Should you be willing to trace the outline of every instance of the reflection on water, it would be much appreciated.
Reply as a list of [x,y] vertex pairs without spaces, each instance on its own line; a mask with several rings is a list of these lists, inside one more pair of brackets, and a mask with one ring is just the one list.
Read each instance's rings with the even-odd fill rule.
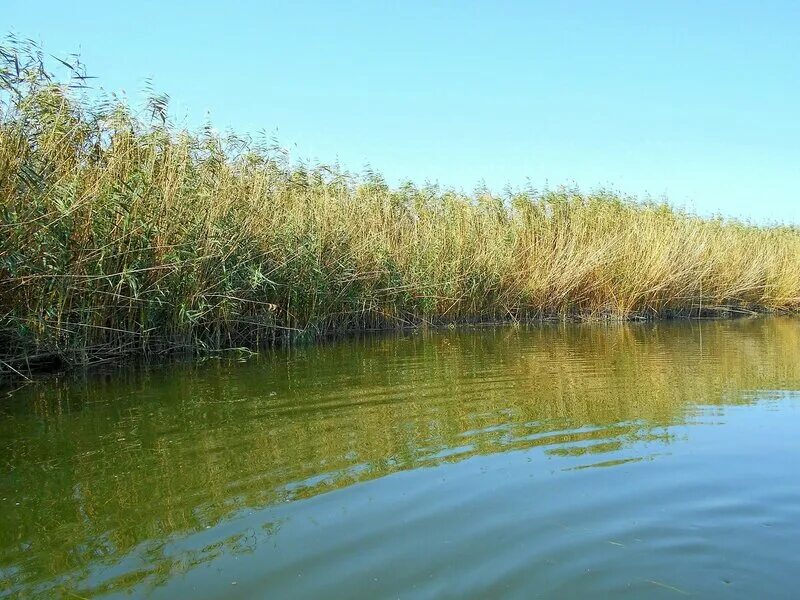
[[0,589],[21,597],[130,592],[155,596],[365,597],[516,596],[605,593],[672,596],[686,593],[743,594],[767,589],[789,597],[794,557],[789,544],[800,532],[796,437],[800,425],[795,390],[800,389],[800,328],[794,319],[772,318],[726,322],[605,325],[551,325],[527,328],[495,328],[375,337],[278,352],[243,361],[213,360],[26,386],[0,401]]

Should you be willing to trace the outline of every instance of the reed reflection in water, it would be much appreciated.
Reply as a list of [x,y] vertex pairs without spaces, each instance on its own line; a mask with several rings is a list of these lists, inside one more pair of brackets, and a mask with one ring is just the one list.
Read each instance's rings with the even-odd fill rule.
[[[0,485],[0,582],[7,593],[29,596],[73,593],[85,597],[102,593],[231,595],[231,559],[258,561],[235,579],[242,595],[316,595],[325,590],[335,597],[463,595],[470,591],[526,595],[535,580],[542,593],[616,592],[677,594],[685,589],[666,580],[622,573],[578,584],[575,573],[607,559],[605,554],[581,554],[578,549],[597,540],[588,535],[568,548],[551,548],[552,542],[582,530],[615,534],[642,535],[633,525],[619,526],[621,515],[636,513],[645,501],[690,522],[709,507],[695,503],[705,484],[733,465],[691,459],[715,448],[698,440],[720,438],[717,448],[736,449],[736,434],[778,445],[788,438],[756,427],[777,415],[786,427],[797,416],[792,391],[800,388],[800,328],[793,318],[762,318],[735,321],[597,325],[577,324],[459,330],[370,337],[273,352],[243,361],[220,359],[50,381],[22,388],[0,402],[0,450],[3,458]],[[789,532],[798,530],[789,500],[799,499],[796,487],[777,489],[774,482],[791,478],[791,455],[774,459],[776,471],[760,470],[782,499],[772,520],[788,519]],[[330,516],[332,510],[350,514],[349,519],[307,528],[308,519]],[[716,545],[700,535],[698,561],[714,561]],[[404,577],[367,578],[391,562]],[[664,549],[665,537],[653,531],[651,557]],[[736,493],[727,504],[744,508],[756,501]],[[740,527],[750,522],[738,511],[726,526]],[[753,430],[740,432],[733,421],[752,419]],[[676,566],[686,548],[683,540],[673,549]],[[548,588],[527,572],[535,563]],[[742,456],[739,466],[754,464],[760,455]],[[735,490],[735,475],[715,485]],[[677,509],[682,503],[699,511],[688,516]],[[426,539],[434,550],[413,554]],[[510,535],[504,546],[486,540]],[[452,537],[449,547],[439,545],[445,532]],[[690,576],[698,591],[709,589]],[[676,494],[667,504],[658,494]],[[616,548],[609,537],[602,551]]]

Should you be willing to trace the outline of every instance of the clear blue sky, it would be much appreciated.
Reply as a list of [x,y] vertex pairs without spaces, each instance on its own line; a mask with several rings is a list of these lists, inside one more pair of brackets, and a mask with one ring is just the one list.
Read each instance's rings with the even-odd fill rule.
[[39,40],[54,55],[78,52],[104,88],[140,98],[147,77],[157,90],[171,94],[176,120],[194,127],[209,118],[218,129],[273,133],[299,157],[335,162],[358,172],[368,163],[393,183],[407,179],[471,190],[482,180],[498,192],[507,184],[541,187],[573,182],[586,189],[604,185],[632,194],[666,195],[672,203],[704,214],[717,213],[762,221],[800,222],[800,1],[462,2],[204,2],[4,0],[0,28]]

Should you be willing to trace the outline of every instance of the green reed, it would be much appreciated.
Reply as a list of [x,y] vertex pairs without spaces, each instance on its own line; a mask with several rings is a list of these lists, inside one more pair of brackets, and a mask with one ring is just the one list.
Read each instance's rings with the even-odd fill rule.
[[87,364],[119,355],[261,346],[289,337],[313,337],[340,331],[468,321],[492,321],[550,317],[623,319],[754,311],[794,311],[800,303],[800,230],[785,226],[760,227],[721,219],[703,219],[657,203],[640,202],[608,192],[585,194],[572,190],[514,192],[499,196],[483,190],[470,194],[408,184],[392,189],[377,175],[355,177],[329,166],[292,163],[276,146],[213,133],[210,128],[192,133],[170,124],[166,97],[154,93],[139,114],[118,98],[83,91],[88,82],[79,64],[66,64],[66,77],[53,77],[37,47],[11,40],[0,54],[0,374],[25,373],[43,363]]

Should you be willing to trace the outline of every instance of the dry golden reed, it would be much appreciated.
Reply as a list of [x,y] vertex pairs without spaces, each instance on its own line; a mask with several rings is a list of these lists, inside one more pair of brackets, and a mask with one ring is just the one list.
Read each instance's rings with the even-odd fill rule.
[[754,311],[794,311],[800,304],[800,230],[786,226],[759,227],[735,221],[699,218],[657,203],[642,203],[607,192],[584,194],[571,190],[460,194],[433,186],[389,188],[379,176],[352,177],[335,168],[291,164],[279,150],[206,130],[193,134],[170,125],[165,97],[154,94],[139,115],[117,98],[82,92],[87,80],[78,65],[68,65],[68,76],[57,81],[45,68],[40,50],[12,40],[0,53],[0,372],[23,371],[42,359],[84,363],[126,353],[146,353],[178,348],[211,349],[261,345],[290,334],[312,336],[338,331],[432,323],[554,317],[623,319]]

